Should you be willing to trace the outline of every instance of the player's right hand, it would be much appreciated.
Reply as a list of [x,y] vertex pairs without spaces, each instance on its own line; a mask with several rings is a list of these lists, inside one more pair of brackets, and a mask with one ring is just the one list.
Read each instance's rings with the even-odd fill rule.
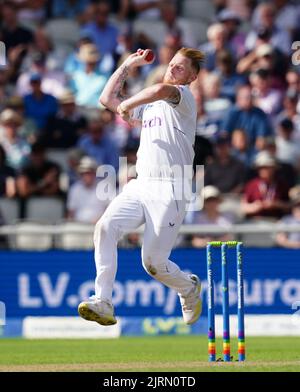
[[148,65],[154,62],[154,57],[152,61],[149,61],[151,62],[145,60],[150,51],[149,49],[144,50],[140,49],[139,48],[136,52],[127,57],[126,61],[125,59],[125,64],[130,67],[139,67],[144,65]]

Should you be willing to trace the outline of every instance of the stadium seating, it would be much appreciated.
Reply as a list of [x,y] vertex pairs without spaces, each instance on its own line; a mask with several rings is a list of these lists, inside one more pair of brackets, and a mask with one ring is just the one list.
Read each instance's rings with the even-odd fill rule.
[[19,204],[17,200],[5,198],[0,198],[0,208],[1,216],[3,217],[5,225],[6,224],[11,224],[15,222],[19,217]]
[[187,18],[196,19],[201,21],[205,21],[210,22],[212,19],[214,15],[214,9],[213,2],[210,0],[185,0],[183,4],[183,16]]
[[[241,236],[241,240],[244,244],[245,246],[250,247],[271,247],[276,245],[275,237],[273,233],[271,232],[273,223],[269,221],[261,220],[252,223],[254,228],[260,228],[265,227],[266,230],[264,232],[252,233],[242,234]],[[249,222],[246,223],[249,224]]]
[[53,42],[58,46],[69,46],[74,47],[80,36],[80,31],[78,23],[74,20],[68,19],[54,19],[46,22],[46,30],[50,37]]
[[65,150],[57,149],[52,149],[48,148],[47,151],[46,155],[47,159],[59,165],[62,170],[65,171],[68,169],[67,158],[67,154]]
[[53,197],[43,197],[45,198],[32,197],[27,201],[26,212],[26,220],[36,220],[42,222],[48,223],[49,224],[53,224],[63,219],[64,215],[64,203],[61,199]]
[[93,248],[93,237],[94,225],[76,222],[62,222],[58,227],[60,231],[55,237],[55,247],[59,249],[68,250],[89,250]]
[[35,222],[24,221],[16,223],[15,228],[15,235],[9,236],[9,240],[10,248],[16,250],[22,250],[27,251],[31,250],[38,251],[43,251],[48,250],[52,248],[53,242],[52,235],[45,233],[46,224],[39,222]]

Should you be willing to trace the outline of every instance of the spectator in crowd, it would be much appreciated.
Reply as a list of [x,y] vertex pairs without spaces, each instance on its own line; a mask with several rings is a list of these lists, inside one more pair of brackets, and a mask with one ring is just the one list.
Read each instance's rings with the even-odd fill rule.
[[95,111],[91,116],[88,123],[88,133],[82,136],[79,140],[77,146],[85,152],[85,154],[92,158],[96,161],[98,165],[109,165],[113,166],[116,171],[118,170],[118,164],[119,152],[115,144],[110,135],[105,133],[104,126],[99,113]]
[[78,222],[91,223],[95,224],[103,214],[110,200],[102,200],[97,193],[97,180],[96,176],[97,164],[94,160],[88,157],[83,157],[80,162],[78,169],[80,176],[80,180],[74,183],[70,188],[67,199],[67,214],[68,218]]
[[[298,27],[299,19],[298,11],[296,6],[289,0],[273,0],[272,2],[274,7],[275,13],[275,24],[279,29],[288,31],[291,36]],[[259,23],[258,17],[259,17],[257,10],[253,16],[253,21],[255,25]]]
[[208,73],[205,77],[203,81],[204,105],[204,109],[207,116],[209,120],[217,125],[219,130],[223,119],[228,110],[231,106],[231,101],[227,98],[221,96],[220,91],[221,83],[221,79],[219,75],[215,73]]
[[83,133],[87,126],[87,122],[85,118],[78,110],[75,103],[75,98],[71,91],[66,90],[61,96],[59,101],[60,105],[60,108],[56,115],[50,117],[45,128],[45,130],[42,136],[45,144],[50,148],[57,148],[61,149],[70,148],[76,146],[79,138]]
[[19,52],[22,59],[29,46],[33,41],[33,35],[29,29],[20,26],[18,20],[18,8],[16,4],[10,1],[4,1],[1,5],[2,28],[0,30],[0,36],[2,41],[5,42],[7,53],[10,58],[12,51]]
[[283,119],[279,124],[276,139],[275,138],[276,144],[276,157],[279,162],[291,165],[295,169],[300,169],[300,144],[295,141],[293,137],[294,125],[292,121],[288,119]]
[[57,164],[47,160],[45,154],[45,146],[39,143],[35,143],[32,148],[28,164],[24,165],[17,179],[17,189],[18,193],[21,198],[27,198],[31,196],[62,196],[59,183],[60,168]]
[[[74,72],[79,71],[77,70],[84,71],[86,67],[85,62],[80,58],[80,53],[82,53],[81,48],[82,47],[87,44],[94,44],[91,38],[87,37],[83,34],[79,39],[76,44],[75,50],[73,52],[69,53],[65,61],[64,60],[64,64],[63,71],[67,74],[69,78],[72,78]],[[103,56],[98,52],[100,58],[97,64],[97,70],[105,76],[109,77],[112,71],[114,63],[113,59],[109,56]]]
[[258,34],[255,47],[250,51],[246,53],[244,57],[240,59],[237,65],[237,72],[242,73],[246,73],[253,72],[259,69],[264,69],[270,72],[271,75],[272,87],[284,89],[285,87],[285,74],[287,69],[288,63],[287,59],[281,51],[277,48],[272,46],[270,42],[270,33],[264,29],[258,32]]
[[200,46],[200,50],[204,52],[206,56],[206,60],[204,66],[207,71],[214,71],[216,67],[216,61],[218,52],[225,49],[230,50],[227,40],[227,32],[225,27],[221,23],[217,23],[210,26],[207,31],[208,42]]
[[213,228],[216,227],[220,227],[224,229],[224,234],[215,234],[209,233],[201,235],[193,235],[191,240],[192,246],[197,248],[201,248],[206,246],[207,242],[212,241],[226,241],[233,240],[233,236],[227,233],[227,231],[233,223],[230,219],[223,214],[220,213],[219,209],[222,199],[220,191],[214,186],[209,185],[204,187],[202,194],[204,205],[202,211],[197,211],[189,212],[186,219],[186,223],[192,224],[207,225]]
[[43,23],[46,15],[46,6],[47,0],[13,0],[13,3],[17,5],[18,9],[18,20],[25,24],[31,26],[29,27],[34,28],[39,24]]
[[7,165],[6,154],[4,149],[0,143],[0,197],[8,197],[10,198],[15,196],[16,194],[16,190],[15,179],[16,173],[14,169]]
[[224,119],[221,129],[231,135],[234,129],[244,129],[247,135],[247,139],[249,143],[250,149],[257,150],[263,149],[265,142],[265,138],[273,133],[270,123],[266,114],[260,109],[254,106],[251,87],[247,85],[245,85],[238,88],[237,95],[236,106],[230,109]]
[[35,123],[32,119],[25,117],[25,112],[24,101],[22,97],[18,96],[14,96],[12,95],[6,102],[6,108],[14,111],[20,115],[22,117],[23,121],[18,130],[18,135],[22,138],[23,138],[30,144],[32,144],[38,140],[39,134],[37,127]]
[[282,95],[280,91],[271,87],[271,76],[268,70],[263,69],[259,69],[250,75],[250,83],[252,87],[252,94],[254,98],[254,105],[262,110],[269,115],[271,120],[274,119],[275,115],[278,114],[282,104]]
[[251,168],[253,164],[253,161],[256,155],[252,153],[254,152],[249,148],[249,144],[245,130],[240,128],[241,129],[235,129],[232,133],[232,138],[231,142],[232,146],[231,151],[233,157],[234,157],[243,163],[247,168]]
[[41,52],[32,52],[29,57],[32,63],[28,71],[21,74],[17,81],[16,94],[22,96],[28,95],[31,91],[32,87],[31,82],[31,77],[34,73],[40,75],[42,83],[41,86],[42,89],[45,94],[49,94],[55,96],[56,98],[60,96],[64,90],[66,86],[66,78],[64,73],[60,71],[54,70],[50,70],[47,68],[45,55]]
[[[287,225],[300,225],[300,186],[298,185],[290,189],[289,193],[289,197],[291,204],[292,209],[291,214],[283,217],[279,223]],[[286,248],[295,249],[300,249],[300,232],[279,232],[276,237],[277,244],[282,247]]]
[[245,53],[245,42],[246,36],[244,32],[238,31],[241,24],[241,19],[237,12],[229,8],[224,8],[219,14],[218,12],[217,18],[218,22],[222,24],[225,28],[227,32],[227,36],[229,45],[232,51],[236,53],[236,58],[241,58]]
[[64,71],[67,75],[70,78],[75,71],[84,69],[84,63],[80,60],[79,56],[80,50],[81,47],[87,44],[92,44],[93,42],[90,38],[83,36],[77,41],[76,46],[74,49],[74,51],[69,54],[65,62],[64,69]]
[[36,54],[37,52],[44,59],[44,63],[40,64],[41,69],[37,69],[37,72],[42,72],[44,67],[52,78],[56,77],[61,83],[65,83],[65,76],[57,71],[63,71],[65,64],[66,59],[69,54],[69,48],[64,45],[56,44],[52,41],[51,36],[47,30],[45,26],[40,26],[35,29],[34,34],[34,42],[31,46],[22,64],[22,71],[28,71],[32,70],[32,67],[35,67],[34,62]]
[[108,1],[104,0],[100,0],[100,1],[96,3],[94,10],[94,20],[88,23],[82,27],[81,34],[82,36],[89,37],[94,43],[102,56],[109,55],[113,56],[114,53],[117,46],[118,29],[114,25],[110,23],[108,19],[110,11],[110,6]]
[[280,28],[275,24],[276,10],[273,4],[268,2],[263,2],[257,6],[253,16],[254,24],[253,29],[250,31],[246,39],[246,49],[251,50],[254,48],[258,32],[262,28],[269,30],[271,36],[270,41],[271,44],[278,49],[287,56],[291,53],[291,37],[289,32],[285,29]]
[[234,60],[230,52],[226,50],[222,50],[218,52],[216,61],[217,65],[216,72],[220,77],[220,84],[221,82],[220,92],[221,96],[227,98],[231,100],[231,102],[235,102],[236,96],[236,91],[239,86],[246,84],[246,79],[243,75],[239,74],[235,71]]
[[25,139],[19,136],[19,129],[22,124],[23,120],[19,114],[14,111],[10,109],[6,109],[1,113],[0,118],[0,142],[5,151],[7,160],[7,164],[13,168],[14,170],[18,171],[21,167],[27,160],[30,152],[30,146]]
[[298,93],[300,93],[300,74],[297,68],[296,67],[294,68],[290,68],[286,73],[285,78],[286,76],[287,90],[289,90],[294,91]]
[[211,185],[217,187],[221,193],[241,193],[246,179],[246,167],[239,161],[231,156],[231,148],[230,139],[220,134],[215,143],[215,154],[214,159],[205,166],[205,185]]
[[70,82],[70,89],[74,92],[77,104],[81,106],[91,107],[92,108],[99,107],[99,95],[103,89],[107,81],[107,77],[102,74],[99,70],[98,65],[100,58],[100,54],[94,44],[85,44],[80,47],[79,58],[84,64],[84,69],[79,69],[73,73]]
[[57,101],[55,97],[49,94],[44,93],[41,86],[42,84],[42,76],[39,74],[33,73],[30,78],[30,83],[32,92],[24,97],[25,115],[35,121],[36,126],[40,131],[43,130],[46,125],[48,120],[51,116],[55,115],[58,109],[58,105]]
[[286,91],[286,92],[283,103],[283,111],[279,113],[275,122],[277,126],[282,120],[287,119],[288,119],[293,122],[294,128],[293,136],[293,140],[298,143],[300,142],[300,113],[299,113],[297,108],[299,97],[299,93],[292,87]]
[[[266,145],[264,151],[267,151],[275,160],[277,164],[276,167],[276,175],[279,180],[280,180],[289,188],[293,187],[296,184],[297,180],[297,172],[296,167],[295,167],[291,164],[290,163],[285,161],[281,161],[277,159],[277,147],[276,138],[274,137],[268,137],[266,141]],[[284,124],[284,127],[289,127],[289,125]],[[255,174],[255,169],[254,171],[254,176]]]
[[243,211],[247,218],[270,218],[277,219],[281,217],[289,211],[288,194],[289,189],[287,183],[277,177],[277,167],[276,162],[269,152],[265,151],[261,151],[256,157],[255,164],[257,171],[257,176],[246,184],[241,206]]
[[64,174],[65,174],[64,179],[64,189],[69,189],[69,187],[79,180],[79,178],[78,167],[81,160],[85,155],[84,151],[80,149],[75,147],[68,150],[66,154],[67,154],[67,168]]
[[7,69],[1,68],[1,65],[0,68],[0,111],[2,111],[5,107],[5,103],[8,98],[12,95],[13,91],[13,90],[9,84],[8,83],[8,74]]

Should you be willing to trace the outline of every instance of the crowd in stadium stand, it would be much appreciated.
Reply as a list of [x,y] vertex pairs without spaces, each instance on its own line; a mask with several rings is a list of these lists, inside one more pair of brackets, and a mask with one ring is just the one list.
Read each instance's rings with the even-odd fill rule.
[[[63,201],[65,208],[64,218],[82,222],[96,223],[108,204],[96,197],[98,170],[104,165],[111,165],[119,174],[119,185],[123,186],[132,177],[141,130],[130,126],[118,116],[100,106],[98,98],[112,72],[129,54],[140,48],[152,48],[157,56],[154,63],[131,72],[125,86],[126,92],[132,94],[147,86],[161,81],[171,59],[181,46],[198,47],[206,53],[206,60],[197,80],[190,87],[196,100],[198,111],[194,166],[205,165],[203,198],[204,210],[188,213],[185,223],[224,226],[224,235],[193,236],[184,240],[199,248],[210,239],[234,239],[225,229],[238,222],[277,221],[281,219],[285,223],[300,223],[300,70],[292,43],[300,39],[300,2],[287,0],[202,0],[213,9],[205,15],[205,7],[201,8],[203,17],[193,16],[188,7],[197,2],[188,0],[0,0],[0,39],[6,46],[6,65],[0,63],[0,197],[18,200],[20,207],[18,219],[26,219],[26,202],[31,197],[57,197]],[[282,246],[300,248],[300,236],[280,233],[276,241]],[[130,174],[119,163],[119,156],[127,157]],[[134,246],[140,240],[133,234],[130,240]],[[11,223],[5,221],[0,211],[0,224]]]

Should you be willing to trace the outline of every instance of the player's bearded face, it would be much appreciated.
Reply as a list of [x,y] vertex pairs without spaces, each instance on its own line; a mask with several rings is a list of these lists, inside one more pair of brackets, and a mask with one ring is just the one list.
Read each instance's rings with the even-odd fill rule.
[[175,85],[180,84],[184,84],[182,85],[189,84],[193,80],[193,76],[195,72],[192,67],[190,59],[178,53],[177,53],[170,62],[164,77],[164,83],[173,84]]

